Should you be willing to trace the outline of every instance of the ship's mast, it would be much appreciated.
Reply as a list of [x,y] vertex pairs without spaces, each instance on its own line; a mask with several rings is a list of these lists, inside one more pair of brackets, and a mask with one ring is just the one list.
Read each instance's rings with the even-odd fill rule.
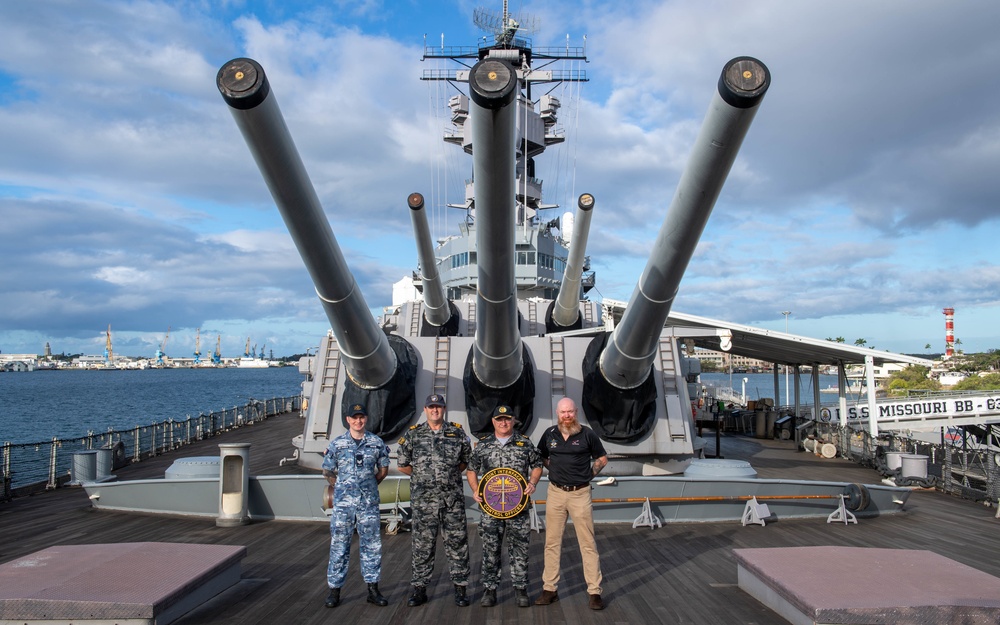
[[[474,13],[475,25],[494,36],[491,44],[486,36],[477,47],[441,47],[425,46],[422,59],[445,59],[457,65],[457,69],[432,69],[423,71],[422,80],[446,82],[460,93],[449,98],[451,127],[445,132],[444,141],[459,146],[470,156],[474,151],[468,89],[470,65],[487,57],[504,60],[512,66],[517,77],[514,197],[511,207],[517,229],[516,235],[517,289],[519,298],[538,297],[554,299],[559,288],[568,253],[565,239],[569,236],[560,228],[560,237],[549,235],[550,227],[558,227],[558,220],[539,220],[541,210],[558,208],[559,204],[544,204],[542,198],[542,181],[535,176],[535,160],[548,146],[564,143],[565,134],[557,119],[561,101],[552,93],[560,84],[587,82],[585,70],[557,68],[558,62],[587,62],[585,47],[579,46],[533,47],[527,36],[537,30],[537,22],[529,16],[512,15],[505,1],[501,13],[479,7]],[[471,178],[465,184],[465,202],[447,206],[465,210],[467,214],[459,236],[448,238],[434,251],[448,299],[454,300],[473,296],[477,289],[475,268],[479,251],[475,243],[477,182]],[[546,93],[534,101],[530,95],[534,84],[547,86]],[[583,281],[583,294],[594,285],[593,274],[588,272]]]

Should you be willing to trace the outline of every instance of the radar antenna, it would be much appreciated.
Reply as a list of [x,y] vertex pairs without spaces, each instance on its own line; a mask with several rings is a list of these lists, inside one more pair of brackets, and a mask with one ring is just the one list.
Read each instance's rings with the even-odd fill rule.
[[476,26],[483,30],[493,34],[497,45],[509,45],[513,42],[515,34],[519,32],[526,35],[530,35],[537,31],[537,21],[533,16],[523,15],[513,16],[508,10],[508,0],[503,0],[502,13],[481,7],[474,9],[473,20]]

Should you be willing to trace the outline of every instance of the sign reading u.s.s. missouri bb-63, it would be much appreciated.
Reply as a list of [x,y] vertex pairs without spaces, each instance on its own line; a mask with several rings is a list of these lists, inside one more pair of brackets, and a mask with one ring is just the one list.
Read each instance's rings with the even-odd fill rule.
[[[876,415],[879,429],[918,429],[1000,422],[1000,392],[988,394],[964,395],[959,396],[879,401],[875,404]],[[849,421],[869,421],[871,414],[868,403],[852,402],[847,405],[847,417]],[[833,423],[840,421],[840,409],[836,407],[824,407],[820,412],[820,421]]]

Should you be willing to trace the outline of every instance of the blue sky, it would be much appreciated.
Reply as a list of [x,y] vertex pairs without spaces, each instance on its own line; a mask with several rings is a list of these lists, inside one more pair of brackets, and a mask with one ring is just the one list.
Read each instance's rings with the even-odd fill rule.
[[[224,356],[241,354],[246,337],[282,356],[314,347],[328,326],[302,264],[214,82],[218,67],[233,57],[250,56],[262,63],[346,257],[373,310],[390,303],[391,285],[416,265],[404,198],[414,190],[430,198],[435,236],[454,234],[459,215],[439,207],[459,200],[472,162],[440,138],[447,124],[446,89],[420,80],[422,45],[472,45],[482,34],[470,20],[476,3],[463,1],[261,2],[122,2],[37,0],[0,3],[0,235],[5,254],[0,270],[0,350],[6,353],[68,352],[101,353],[110,323],[117,353],[152,356],[169,326],[168,355],[189,355],[200,327],[203,351],[221,334]],[[598,198],[589,250],[600,296],[627,300],[643,267],[723,65],[733,56],[754,55],[770,68],[773,81],[683,280],[674,310],[782,330],[788,309],[790,332],[815,337],[863,338],[876,348],[913,353],[944,350],[944,306],[956,308],[955,331],[966,352],[1000,348],[1000,272],[994,248],[1000,238],[1000,83],[994,76],[1000,61],[1000,3],[907,1],[781,2],[587,2],[552,0],[543,3],[511,2],[513,12],[536,18],[535,45],[587,45],[589,82],[578,96],[565,91],[562,120],[571,141],[538,159],[548,201],[568,206],[585,190]]]

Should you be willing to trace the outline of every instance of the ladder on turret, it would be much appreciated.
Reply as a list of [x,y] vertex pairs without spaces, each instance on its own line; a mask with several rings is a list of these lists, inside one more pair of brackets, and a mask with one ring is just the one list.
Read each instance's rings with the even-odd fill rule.
[[669,397],[678,395],[674,349],[675,341],[673,337],[661,335],[659,339],[660,371],[665,413],[667,417],[666,421],[669,435],[672,440],[682,439],[686,436],[682,428],[679,433],[672,425],[669,409]]
[[447,389],[450,366],[450,351],[451,339],[448,337],[436,337],[434,357],[434,372],[432,393],[442,395],[447,398]]
[[[320,381],[320,397],[329,392],[330,407],[335,405],[337,384],[341,360],[338,342],[331,336],[329,346],[325,353]],[[327,437],[329,433],[329,419],[322,419],[317,416],[323,413],[315,410],[312,426],[312,434],[314,438]],[[333,410],[328,411],[331,415]]]
[[467,313],[465,317],[467,325],[467,335],[474,336],[476,329],[476,302],[468,302]]
[[422,302],[418,301],[412,301],[410,309],[410,322],[409,335],[407,336],[414,337],[419,336],[422,307]]
[[551,389],[551,397],[557,400],[562,397],[566,396],[565,371],[565,355],[563,337],[560,336],[550,337]]

